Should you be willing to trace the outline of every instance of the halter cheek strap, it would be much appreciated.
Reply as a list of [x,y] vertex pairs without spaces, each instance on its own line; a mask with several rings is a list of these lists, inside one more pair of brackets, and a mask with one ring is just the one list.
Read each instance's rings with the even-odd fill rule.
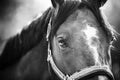
[[67,80],[65,75],[58,69],[53,60],[51,53],[50,46],[48,42],[48,55],[47,60],[50,64],[55,73],[62,79],[65,80]]
[[68,79],[69,76],[67,74],[66,76],[58,69],[53,60],[50,48],[49,37],[51,30],[51,18],[48,25],[48,26],[46,38],[48,42],[48,55],[47,60],[50,64],[55,73],[62,79],[65,80],[71,80],[73,79]]

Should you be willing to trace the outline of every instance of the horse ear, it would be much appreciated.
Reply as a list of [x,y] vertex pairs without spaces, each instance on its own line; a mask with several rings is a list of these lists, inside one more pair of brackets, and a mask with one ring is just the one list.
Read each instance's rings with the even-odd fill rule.
[[108,0],[87,0],[89,1],[97,7],[99,8],[103,6],[107,1]]
[[53,7],[56,8],[57,6],[58,4],[59,6],[63,4],[64,0],[51,0]]

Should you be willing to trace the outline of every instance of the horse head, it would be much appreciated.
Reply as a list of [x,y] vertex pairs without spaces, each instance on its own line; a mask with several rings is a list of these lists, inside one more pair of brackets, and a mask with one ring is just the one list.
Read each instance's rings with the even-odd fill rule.
[[48,60],[53,70],[61,79],[66,80],[72,80],[81,79],[86,80],[90,78],[99,80],[102,79],[104,80],[109,79],[114,79],[111,70],[111,57],[110,53],[111,45],[116,35],[114,31],[111,27],[103,17],[101,13],[99,8],[107,1],[105,0],[95,0],[97,1],[91,0],[52,0],[53,8],[53,12],[54,12],[49,24],[48,29],[47,37],[48,43]]

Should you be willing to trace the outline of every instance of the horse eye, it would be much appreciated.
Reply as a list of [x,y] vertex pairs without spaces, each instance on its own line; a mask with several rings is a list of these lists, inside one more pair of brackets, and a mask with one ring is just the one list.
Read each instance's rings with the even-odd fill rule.
[[61,38],[58,39],[58,43],[60,47],[61,49],[62,47],[62,49],[67,47],[67,43],[65,39]]

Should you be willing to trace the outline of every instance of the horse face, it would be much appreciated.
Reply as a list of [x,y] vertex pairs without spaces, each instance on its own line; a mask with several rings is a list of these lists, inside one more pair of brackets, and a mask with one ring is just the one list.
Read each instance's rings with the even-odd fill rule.
[[97,65],[101,66],[104,65],[108,65],[108,67],[110,63],[109,48],[109,41],[105,33],[100,26],[95,17],[91,11],[85,8],[84,9],[76,10],[72,15],[68,17],[66,21],[60,26],[55,35],[53,38],[52,42],[52,46],[53,58],[55,62],[55,63],[60,70],[65,74],[69,74],[70,75],[85,68],[87,68],[91,66]]

